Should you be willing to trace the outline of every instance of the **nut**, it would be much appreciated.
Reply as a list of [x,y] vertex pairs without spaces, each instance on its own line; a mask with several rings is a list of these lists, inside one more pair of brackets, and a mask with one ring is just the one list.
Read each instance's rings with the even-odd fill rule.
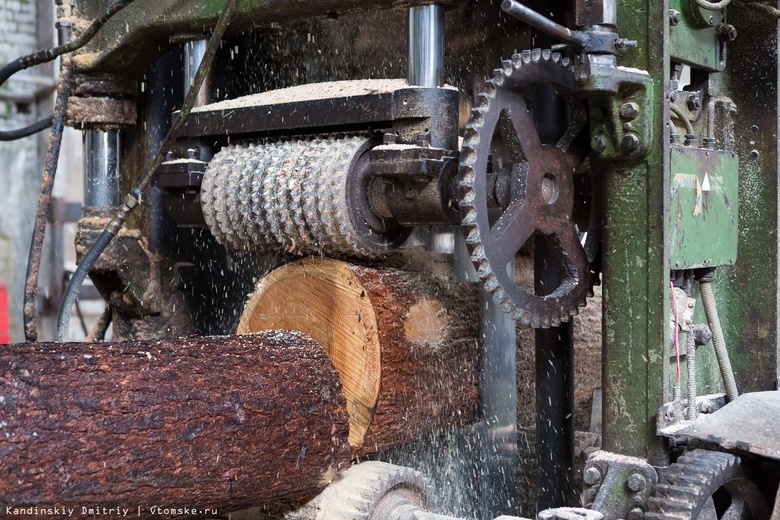
[[639,108],[636,102],[628,102],[621,105],[620,110],[620,115],[622,119],[629,120],[633,120],[638,116],[639,112]]
[[637,135],[633,133],[630,133],[625,135],[621,141],[620,146],[621,150],[625,153],[630,153],[635,151],[639,146],[639,139]]
[[694,112],[700,110],[702,105],[701,100],[698,94],[691,94],[687,100],[687,104],[689,111]]
[[608,141],[606,137],[602,135],[597,135],[592,139],[592,143],[591,143],[593,150],[599,153],[606,151],[608,145]]
[[640,492],[645,490],[646,484],[646,480],[644,476],[638,473],[633,473],[627,480],[627,485],[629,489],[633,492]]
[[600,483],[602,479],[601,471],[595,466],[591,466],[586,469],[583,475],[583,480],[586,484],[590,486],[594,486]]

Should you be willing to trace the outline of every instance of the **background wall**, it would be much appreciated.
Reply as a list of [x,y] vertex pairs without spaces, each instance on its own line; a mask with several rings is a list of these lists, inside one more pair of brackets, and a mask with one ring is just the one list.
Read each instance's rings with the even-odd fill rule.
[[[27,258],[49,134],[47,130],[36,135],[14,142],[0,142],[0,278],[8,287],[11,336],[12,342],[23,341],[22,307]],[[40,48],[51,47],[54,42],[54,4],[49,0],[3,0],[0,10],[0,66]],[[27,69],[13,76],[0,89],[0,129],[7,130],[23,127],[51,114],[59,62]],[[52,244],[53,226],[49,226],[41,268],[38,307],[40,311],[39,326],[40,340],[53,340],[57,290],[61,280],[54,278],[54,265],[65,263],[64,251],[72,255],[72,238],[59,239],[56,248]],[[81,197],[80,175],[81,165],[81,141],[77,132],[68,128],[64,139],[54,196],[63,200],[79,201]]]

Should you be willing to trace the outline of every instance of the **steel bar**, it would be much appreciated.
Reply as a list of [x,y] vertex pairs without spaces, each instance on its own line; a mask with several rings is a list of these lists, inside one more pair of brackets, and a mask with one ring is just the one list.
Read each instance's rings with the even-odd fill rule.
[[84,160],[85,164],[84,189],[84,208],[103,209],[118,205],[120,200],[119,187],[119,165],[120,133],[116,130],[108,131],[89,129],[84,132]]
[[417,6],[409,8],[409,61],[408,78],[409,84],[427,87],[437,87],[443,85],[444,57],[444,9],[442,5],[432,4],[431,5]]

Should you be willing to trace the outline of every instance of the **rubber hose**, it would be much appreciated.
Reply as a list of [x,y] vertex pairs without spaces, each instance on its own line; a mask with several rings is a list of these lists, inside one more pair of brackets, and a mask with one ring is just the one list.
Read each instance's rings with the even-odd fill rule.
[[69,328],[70,312],[79,295],[80,289],[90,269],[114,237],[108,230],[104,230],[79,264],[70,281],[63,296],[57,322],[57,341],[64,342],[69,339]]
[[711,282],[702,281],[700,284],[700,291],[701,297],[708,323],[713,335],[713,343],[717,359],[726,391],[728,401],[733,401],[739,396],[732,367],[730,361],[717,311],[714,294]]
[[14,130],[6,131],[0,131],[0,141],[13,141],[32,135],[49,127],[52,126],[54,117],[50,115],[50,117],[38,121],[26,127]]
[[679,107],[673,104],[670,104],[670,111],[679,118],[686,128],[686,132],[690,135],[694,134],[694,130],[691,121],[687,118]]
[[731,2],[731,0],[722,0],[718,2],[711,2],[707,0],[693,0],[694,3],[700,7],[706,10],[717,11],[726,8]]
[[696,349],[695,336],[693,330],[689,330],[687,334],[686,347],[687,390],[687,400],[688,406],[686,416],[687,419],[692,421],[697,419],[698,413],[698,407],[696,401]]

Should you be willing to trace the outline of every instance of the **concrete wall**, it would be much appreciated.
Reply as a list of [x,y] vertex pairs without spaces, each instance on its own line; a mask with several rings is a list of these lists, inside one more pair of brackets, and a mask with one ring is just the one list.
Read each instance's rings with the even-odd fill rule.
[[[33,136],[12,142],[0,142],[0,278],[8,287],[11,336],[13,342],[23,341],[22,307],[25,276],[34,216],[41,184],[41,179],[49,137],[48,130]],[[52,0],[1,0],[0,5],[0,67],[20,56],[54,45],[54,6]],[[19,72],[0,88],[0,129],[7,130],[23,127],[52,113],[57,71],[59,62],[39,66]],[[41,340],[52,340],[55,334],[56,298],[49,298],[60,280],[52,279],[52,262],[63,263],[73,260],[72,238],[66,238],[56,251],[51,245],[52,226],[48,227],[39,282],[39,331]],[[81,196],[81,133],[68,128],[64,137],[54,196],[73,201],[79,201]],[[64,235],[73,237],[67,228]]]
[[[30,137],[18,141],[0,144],[0,277],[8,287],[10,319],[12,341],[22,340],[22,298],[27,255],[29,250],[29,242],[40,183],[41,162],[38,137]],[[0,63],[5,64],[21,55],[33,52],[38,46],[38,8],[36,0],[5,0],[0,7]],[[36,101],[39,91],[51,77],[41,76],[46,71],[33,69],[21,72],[9,80],[0,90],[0,129],[7,130],[28,125],[42,116],[41,109]]]

